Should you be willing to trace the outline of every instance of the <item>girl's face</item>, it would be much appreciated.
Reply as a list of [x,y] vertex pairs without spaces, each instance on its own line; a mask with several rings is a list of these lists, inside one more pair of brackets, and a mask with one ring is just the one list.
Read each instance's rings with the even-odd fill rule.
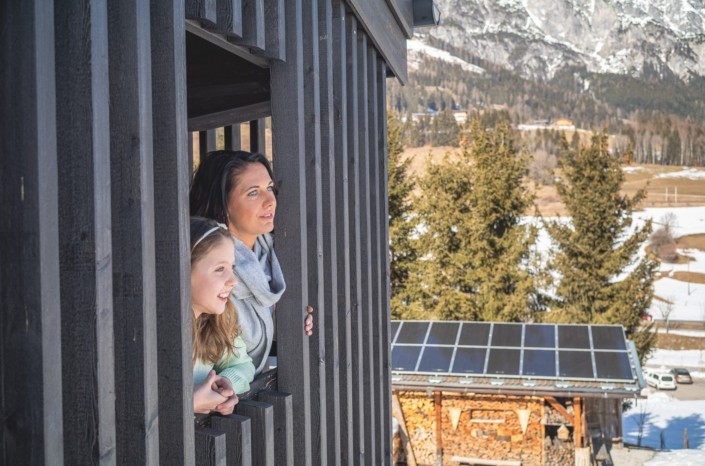
[[228,201],[229,232],[251,248],[254,246],[257,237],[262,234],[271,232],[274,227],[274,219],[276,207],[276,201],[273,182],[265,166],[260,163],[250,163],[238,177],[234,187],[229,194]]
[[234,243],[226,238],[221,238],[210,251],[199,260],[192,264],[191,278],[192,300],[193,311],[196,318],[202,314],[223,314],[231,292],[237,281],[233,273],[234,263]]

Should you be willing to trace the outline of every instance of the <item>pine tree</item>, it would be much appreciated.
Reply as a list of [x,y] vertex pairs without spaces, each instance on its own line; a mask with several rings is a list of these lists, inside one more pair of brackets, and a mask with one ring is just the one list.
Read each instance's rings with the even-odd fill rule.
[[402,133],[402,127],[394,112],[389,111],[387,118],[388,146],[388,198],[389,220],[390,271],[391,293],[391,313],[393,318],[398,319],[412,318],[405,303],[409,301],[406,286],[409,275],[409,269],[417,258],[413,237],[415,225],[411,209],[411,195],[415,181],[409,174],[410,159],[403,160],[401,155],[403,150],[401,139]]
[[536,234],[520,224],[521,217],[532,200],[523,188],[522,182],[527,160],[517,152],[507,124],[501,123],[492,128],[485,128],[476,117],[470,123],[470,137],[461,144],[461,150],[454,155],[447,154],[440,164],[429,164],[421,183],[421,195],[418,201],[418,211],[423,233],[419,242],[419,250],[423,260],[418,261],[412,282],[416,279],[416,286],[412,288],[421,299],[421,307],[439,318],[450,320],[483,320],[518,321],[526,319],[534,292],[533,278],[526,267],[530,248]]
[[643,190],[630,197],[619,194],[624,178],[618,157],[609,154],[606,133],[594,135],[590,146],[573,150],[564,142],[565,155],[561,160],[564,181],[557,183],[557,190],[571,217],[571,223],[556,221],[544,223],[554,243],[556,252],[551,265],[560,277],[556,290],[556,299],[550,312],[546,314],[546,320],[558,322],[621,324],[636,344],[642,359],[653,345],[653,335],[641,326],[642,318],[652,301],[655,263],[647,257],[637,262],[637,252],[651,232],[651,224],[647,223],[630,234],[628,230],[632,223],[632,212],[645,195]]

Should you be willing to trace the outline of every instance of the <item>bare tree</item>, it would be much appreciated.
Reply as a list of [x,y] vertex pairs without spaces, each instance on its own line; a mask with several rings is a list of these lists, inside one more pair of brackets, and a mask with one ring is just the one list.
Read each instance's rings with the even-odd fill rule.
[[675,305],[673,303],[673,296],[669,296],[663,301],[658,303],[657,308],[658,312],[662,319],[665,323],[666,329],[666,333],[669,334],[670,322],[670,317],[672,313],[675,309]]
[[648,417],[648,414],[646,410],[646,401],[640,406],[639,412],[634,421],[637,425],[638,430],[637,437],[637,446],[641,446],[644,428]]

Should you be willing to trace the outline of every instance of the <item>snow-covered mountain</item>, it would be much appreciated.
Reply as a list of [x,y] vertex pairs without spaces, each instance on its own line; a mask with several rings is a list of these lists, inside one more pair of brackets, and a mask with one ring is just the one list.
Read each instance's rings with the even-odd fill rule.
[[[488,61],[513,70],[530,79],[551,80],[561,68],[569,66],[586,67],[590,73],[612,73],[640,77],[647,73],[663,76],[673,74],[688,83],[692,73],[705,77],[705,0],[435,0],[442,12],[442,26],[422,30],[421,42],[426,44],[431,36]],[[410,62],[413,68],[414,57],[424,53],[421,45],[413,44],[410,48]]]

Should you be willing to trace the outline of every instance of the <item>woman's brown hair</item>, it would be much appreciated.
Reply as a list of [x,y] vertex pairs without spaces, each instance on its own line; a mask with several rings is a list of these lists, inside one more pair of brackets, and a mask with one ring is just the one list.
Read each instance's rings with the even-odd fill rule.
[[[235,353],[233,345],[235,339],[241,332],[238,322],[236,309],[229,299],[224,312],[218,315],[202,313],[198,318],[194,318],[192,322],[192,339],[193,359],[194,363],[199,360],[216,364],[225,356]],[[226,227],[212,220],[201,217],[191,217],[190,223],[191,243],[191,267],[205,256],[221,241],[233,241]]]

